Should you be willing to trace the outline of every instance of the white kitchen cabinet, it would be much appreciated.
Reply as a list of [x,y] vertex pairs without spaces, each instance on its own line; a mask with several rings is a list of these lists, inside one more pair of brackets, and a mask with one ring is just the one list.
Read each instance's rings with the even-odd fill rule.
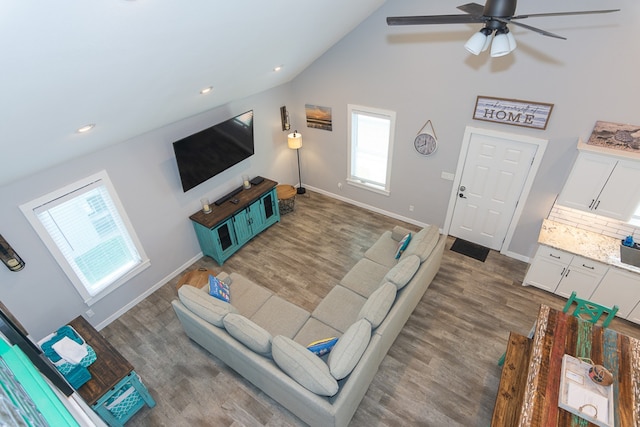
[[607,265],[543,245],[540,245],[523,283],[525,285],[531,285],[568,298],[574,290],[579,297],[587,299],[593,292],[607,270]]
[[589,212],[608,217],[626,221],[630,218],[640,201],[640,188],[637,184],[640,180],[640,161],[626,160],[608,156],[604,154],[581,151],[578,156],[567,181],[558,198],[557,203],[564,206]]
[[631,312],[627,318],[628,320],[637,324],[640,324],[640,301],[636,306]]
[[589,299],[607,271],[609,266],[577,255],[576,254],[567,268],[558,286],[555,291],[556,294],[568,298],[569,298],[574,290],[579,298]]
[[540,245],[524,279],[523,285],[531,285],[545,290],[554,293],[567,268],[573,257],[571,254],[542,245]]
[[[640,274],[624,271],[614,267],[610,267],[593,294],[589,299],[593,302],[611,307],[615,305],[619,306],[618,316],[632,320],[630,317],[632,312],[640,300]],[[640,319],[636,320],[640,324]]]

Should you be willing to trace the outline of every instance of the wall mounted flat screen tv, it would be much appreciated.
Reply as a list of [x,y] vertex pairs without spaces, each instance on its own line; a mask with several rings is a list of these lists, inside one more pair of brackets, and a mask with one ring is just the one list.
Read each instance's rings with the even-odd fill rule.
[[254,154],[253,110],[251,110],[175,142],[173,146],[183,190],[185,192],[213,177]]

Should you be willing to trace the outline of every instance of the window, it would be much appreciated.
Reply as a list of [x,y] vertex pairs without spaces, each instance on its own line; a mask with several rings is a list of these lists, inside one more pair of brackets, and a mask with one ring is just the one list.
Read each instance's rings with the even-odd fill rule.
[[21,206],[20,208],[54,257],[88,305],[92,304],[127,281],[132,277],[147,268],[150,264],[121,205],[107,174],[104,171]]
[[390,191],[391,159],[393,148],[393,138],[395,127],[395,112],[353,105],[348,105],[348,116],[350,132],[349,137],[348,183],[388,195]]

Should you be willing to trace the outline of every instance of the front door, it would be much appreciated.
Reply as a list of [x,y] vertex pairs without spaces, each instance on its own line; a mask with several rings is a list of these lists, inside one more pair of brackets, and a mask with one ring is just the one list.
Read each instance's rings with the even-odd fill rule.
[[450,218],[449,234],[495,250],[501,250],[514,216],[515,211],[531,172],[532,165],[540,146],[537,142],[523,140],[518,136],[489,131],[468,129],[465,138],[466,156],[461,156],[462,165],[458,165],[459,178],[454,182],[455,196],[453,212]]

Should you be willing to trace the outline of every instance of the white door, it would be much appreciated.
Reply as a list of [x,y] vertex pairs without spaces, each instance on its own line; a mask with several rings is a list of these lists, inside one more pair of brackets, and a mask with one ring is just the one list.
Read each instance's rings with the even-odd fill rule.
[[450,235],[496,250],[501,250],[514,216],[518,202],[523,196],[523,190],[530,187],[533,178],[532,167],[539,147],[546,147],[546,141],[489,131],[468,129],[465,136],[468,140],[465,153],[461,154],[462,167],[458,165],[459,178],[454,182],[456,193],[453,210],[449,230]]

